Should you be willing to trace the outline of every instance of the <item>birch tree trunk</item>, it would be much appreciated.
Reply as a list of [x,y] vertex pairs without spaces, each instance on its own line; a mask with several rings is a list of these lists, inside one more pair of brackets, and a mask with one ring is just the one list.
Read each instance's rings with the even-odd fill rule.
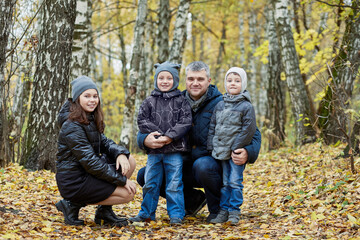
[[332,65],[329,73],[332,80],[327,88],[326,94],[323,100],[321,101],[318,113],[320,117],[319,120],[319,127],[323,130],[324,136],[329,144],[337,141],[340,139],[345,139],[354,134],[345,133],[352,128],[351,127],[350,121],[344,111],[349,107],[349,99],[351,99],[355,79],[359,75],[360,57],[359,53],[360,45],[360,19],[356,17],[359,11],[359,0],[352,1],[352,12],[346,20],[346,27],[341,45],[340,50]]
[[247,71],[248,79],[248,89],[251,95],[252,102],[257,118],[259,118],[259,104],[257,90],[257,76],[256,59],[253,55],[257,47],[256,38],[257,38],[256,34],[258,33],[257,28],[256,15],[251,7],[249,7],[249,13],[248,11],[249,17],[248,16],[249,26],[249,34],[250,50],[248,55],[249,71]]
[[315,132],[312,127],[313,119],[311,119],[311,113],[309,99],[308,99],[304,83],[299,68],[299,62],[295,47],[293,36],[289,22],[288,5],[288,0],[277,0],[273,3],[275,7],[275,17],[277,32],[281,48],[282,64],[283,62],[288,87],[292,104],[296,131],[296,142],[299,144],[304,144],[315,140]]
[[89,76],[90,72],[90,60],[89,62],[91,35],[90,37],[91,29],[91,17],[92,11],[91,9],[92,5],[90,0],[76,0],[76,17],[73,38],[72,54],[71,65],[71,80],[83,75]]
[[165,62],[169,55],[169,28],[170,24],[171,16],[169,8],[169,0],[160,0],[160,3],[158,15],[158,30],[157,35],[158,57],[158,62],[161,63]]
[[60,108],[67,96],[68,90],[70,62],[71,58],[72,40],[76,15],[76,0],[65,0],[61,1],[51,0],[47,0],[44,6],[44,14],[42,14],[38,54],[36,62],[36,68],[33,86],[30,111],[27,129],[26,130],[26,142],[23,156],[21,162],[26,168],[34,170],[47,169],[55,171],[55,166],[57,146],[58,130],[56,118]]
[[276,25],[274,17],[274,12],[272,6],[269,6],[266,13],[268,21],[267,30],[267,37],[269,41],[268,71],[267,80],[267,97],[268,101],[267,124],[267,129],[265,133],[269,141],[269,150],[276,149],[280,147],[280,143],[285,140],[286,107],[285,102],[285,81],[281,81],[281,77],[280,75],[283,70],[281,63],[281,53],[277,37],[276,30]]
[[13,12],[16,4],[16,0],[6,0],[4,1],[0,1],[0,167],[4,167],[10,159],[7,159],[5,152],[8,152],[5,148],[5,144],[8,140],[7,138],[8,133],[4,134],[6,129],[5,126],[8,125],[4,122],[7,121],[6,116],[6,110],[5,87],[6,83],[5,76],[6,58],[7,50],[6,52],[10,30],[11,24],[12,26]]
[[140,72],[141,52],[143,48],[144,44],[144,34],[146,21],[147,9],[147,0],[139,0],[138,5],[138,10],[134,32],[134,42],[131,60],[130,65],[130,72],[129,81],[126,88],[125,97],[124,115],[123,120],[122,129],[120,137],[120,142],[129,149],[131,140],[136,134],[132,129],[134,114],[135,110],[134,107],[135,103],[135,99],[137,92],[137,85],[139,81],[143,81],[143,79],[139,79]]
[[[244,30],[244,16],[243,12],[245,11],[240,11],[238,16],[239,26],[239,46],[240,56],[239,61],[240,65],[243,69],[247,69],[247,67],[245,55],[245,47]],[[244,9],[244,6],[241,8]]]
[[186,29],[188,16],[190,5],[190,0],[180,0],[179,6],[175,23],[174,31],[173,36],[173,41],[170,50],[170,55],[168,59],[171,62],[181,64],[182,62],[182,57],[186,41]]

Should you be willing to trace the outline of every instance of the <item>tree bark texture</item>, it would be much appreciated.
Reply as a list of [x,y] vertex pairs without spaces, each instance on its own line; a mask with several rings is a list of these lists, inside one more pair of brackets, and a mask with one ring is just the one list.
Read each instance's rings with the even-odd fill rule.
[[256,40],[258,31],[257,30],[258,27],[257,24],[256,14],[250,5],[248,14],[249,30],[249,43],[250,49],[248,53],[248,63],[249,69],[245,72],[247,72],[248,80],[248,89],[251,94],[252,98],[252,102],[257,118],[259,118],[259,104],[257,90],[257,74],[256,57],[253,56],[258,45]]
[[4,167],[10,159],[6,159],[5,156],[6,149],[5,148],[5,144],[8,140],[7,138],[7,134],[4,134],[5,126],[8,125],[4,122],[7,121],[6,116],[6,109],[5,88],[6,82],[5,78],[6,56],[6,49],[8,44],[8,40],[13,18],[13,12],[16,4],[16,0],[5,0],[0,2],[0,167]]
[[171,17],[171,15],[169,7],[169,0],[160,0],[160,4],[158,12],[158,29],[157,36],[156,41],[157,39],[158,53],[158,62],[161,63],[165,62],[168,58],[169,54],[169,29]]
[[190,0],[180,0],[179,6],[175,22],[172,45],[171,46],[168,60],[171,62],[181,64],[182,60],[182,57],[186,41],[187,36],[186,31],[187,22],[190,5]]
[[72,49],[72,40],[76,15],[76,0],[65,0],[61,1],[51,0],[47,0],[44,6],[41,22],[38,53],[36,63],[36,68],[32,92],[31,104],[26,135],[25,153],[22,158],[21,162],[26,168],[34,170],[47,169],[55,171],[58,132],[57,121],[57,115],[60,108],[66,99],[68,91],[71,55]]
[[285,73],[293,110],[296,129],[296,140],[298,144],[304,144],[315,140],[315,132],[312,127],[313,119],[311,119],[311,113],[309,99],[308,99],[305,87],[301,74],[299,66],[299,62],[295,47],[293,36],[289,22],[288,5],[288,0],[278,0],[274,2],[275,10],[275,17],[277,32],[277,34],[281,48],[281,52],[282,62],[284,66]]
[[269,41],[268,71],[267,84],[267,90],[268,108],[266,125],[268,130],[265,135],[269,138],[269,150],[276,149],[280,147],[280,143],[285,140],[286,107],[285,102],[285,89],[286,85],[285,81],[281,81],[281,77],[280,75],[283,70],[281,62],[281,53],[278,40],[276,33],[276,25],[274,17],[274,12],[271,5],[267,9],[268,24],[267,27],[267,37]]
[[73,38],[72,54],[71,65],[71,80],[83,75],[89,76],[90,72],[89,50],[91,38],[90,34],[91,32],[91,17],[92,13],[91,6],[92,5],[90,0],[76,0],[76,17]]
[[137,85],[139,81],[145,81],[139,78],[140,74],[141,51],[142,51],[144,44],[144,34],[146,21],[147,11],[147,0],[139,0],[138,5],[138,11],[135,25],[134,34],[134,42],[131,60],[130,65],[130,71],[129,82],[125,90],[125,101],[123,121],[122,129],[120,137],[120,142],[129,149],[131,141],[131,139],[137,134],[133,131],[132,126],[135,109],[135,100],[137,92]]
[[360,59],[360,19],[357,17],[359,5],[360,5],[358,0],[353,2],[353,11],[346,20],[346,27],[341,45],[340,50],[331,67],[329,73],[332,80],[328,86],[325,95],[320,104],[318,112],[319,118],[319,126],[327,143],[333,143],[339,140],[346,140],[350,134],[343,134],[351,128],[347,114],[343,111],[349,107],[349,103],[348,101],[352,96],[354,82],[359,73]]

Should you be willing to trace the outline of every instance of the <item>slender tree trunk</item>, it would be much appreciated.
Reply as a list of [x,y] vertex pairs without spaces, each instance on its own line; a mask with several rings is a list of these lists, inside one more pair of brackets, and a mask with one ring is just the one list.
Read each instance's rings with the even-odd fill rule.
[[288,0],[277,0],[274,2],[275,10],[275,17],[277,32],[281,48],[282,63],[283,63],[285,72],[293,110],[296,128],[296,140],[298,144],[306,144],[304,143],[315,141],[315,132],[312,127],[313,121],[311,113],[310,105],[300,71],[298,58],[292,33],[289,22],[288,5]]
[[267,116],[268,121],[266,121],[267,130],[265,134],[269,140],[269,150],[276,149],[280,147],[280,143],[285,140],[286,107],[285,102],[285,82],[281,80],[280,73],[283,71],[281,61],[281,53],[278,40],[276,33],[276,25],[274,17],[274,12],[271,4],[267,9],[267,17],[268,21],[267,30],[267,35],[269,42],[268,70],[267,81],[267,97],[269,106]]
[[128,81],[128,77],[127,76],[128,72],[126,67],[127,63],[126,51],[126,47],[124,39],[123,27],[121,30],[122,31],[118,33],[118,37],[120,42],[121,53],[120,57],[122,65],[121,67],[122,71],[123,79],[123,86],[127,86]]
[[16,0],[7,0],[3,1],[0,1],[0,167],[4,167],[10,159],[6,159],[5,154],[6,150],[5,147],[5,143],[7,140],[7,134],[4,134],[4,127],[8,124],[5,124],[6,118],[6,110],[5,87],[6,83],[5,76],[6,58],[7,50],[6,52],[10,30],[11,24],[12,26],[13,12],[16,4]]
[[137,85],[139,81],[143,81],[143,79],[139,79],[140,72],[141,52],[143,48],[144,44],[144,34],[146,21],[147,11],[147,0],[139,0],[138,5],[138,12],[134,32],[134,42],[131,61],[130,66],[130,71],[129,82],[127,85],[125,95],[125,102],[123,122],[121,134],[120,138],[120,142],[128,148],[130,147],[131,139],[136,134],[132,130],[132,125],[134,116],[135,108],[135,99],[137,92]]
[[169,0],[160,0],[160,4],[158,12],[158,32],[157,36],[158,56],[158,62],[160,63],[164,62],[168,59],[169,53],[169,28],[170,24],[171,16],[169,8]]
[[173,36],[173,41],[170,50],[170,55],[168,59],[171,62],[177,63],[181,64],[182,60],[182,57],[186,41],[186,29],[188,16],[190,5],[190,0],[180,0],[179,6],[175,23],[174,31]]
[[257,57],[253,56],[258,44],[257,43],[257,35],[259,31],[257,31],[257,24],[256,15],[251,7],[249,7],[248,17],[249,25],[249,42],[250,50],[248,53],[248,58],[249,70],[247,71],[248,79],[248,89],[252,95],[252,103],[254,107],[257,118],[259,119],[260,114],[258,97],[257,90],[258,89],[257,84],[257,70],[256,61]]
[[38,56],[36,62],[36,71],[33,86],[30,111],[26,135],[25,153],[20,163],[31,170],[47,169],[55,171],[55,166],[57,146],[58,130],[56,118],[60,108],[66,98],[68,92],[69,74],[72,44],[72,40],[76,15],[76,0],[51,1],[47,0],[44,7],[45,14],[42,14]]
[[76,0],[76,17],[73,38],[72,56],[71,63],[71,80],[83,75],[89,76],[90,72],[90,60],[89,62],[90,49],[91,35],[90,37],[91,29],[91,20],[92,8],[91,10],[92,5],[90,0]]
[[[244,31],[245,33],[244,26],[244,11],[240,11],[238,17],[239,25],[239,48],[240,54],[239,63],[242,68],[247,69],[247,67],[245,55],[245,46]],[[244,5],[242,8],[244,9]]]
[[219,81],[220,83],[223,82],[219,79],[220,77],[221,63],[223,59],[223,53],[225,56],[225,48],[226,32],[226,28],[227,26],[226,21],[224,18],[222,21],[221,38],[219,42],[220,42],[216,63],[215,71],[214,76],[214,84],[217,85],[218,85]]

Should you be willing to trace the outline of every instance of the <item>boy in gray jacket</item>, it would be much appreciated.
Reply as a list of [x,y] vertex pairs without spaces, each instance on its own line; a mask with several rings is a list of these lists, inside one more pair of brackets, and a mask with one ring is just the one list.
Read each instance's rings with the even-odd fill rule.
[[221,223],[229,221],[232,225],[239,222],[240,214],[240,207],[243,202],[243,196],[242,192],[243,186],[243,172],[246,165],[236,165],[231,158],[231,154],[235,149],[242,148],[250,143],[256,130],[256,122],[254,109],[251,103],[249,93],[246,89],[247,83],[247,75],[243,68],[236,67],[232,67],[227,72],[225,76],[225,86],[226,92],[223,97],[223,101],[219,102],[216,106],[211,120],[208,138],[208,150],[212,152],[212,156],[216,159],[222,161],[223,177],[223,186],[221,190],[220,207],[221,208],[216,218],[212,219],[210,223]]

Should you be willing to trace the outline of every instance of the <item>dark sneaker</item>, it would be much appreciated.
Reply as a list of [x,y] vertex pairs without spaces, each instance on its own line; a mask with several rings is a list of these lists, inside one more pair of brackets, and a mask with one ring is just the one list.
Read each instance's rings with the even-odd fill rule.
[[230,213],[226,210],[221,209],[216,217],[216,218],[213,219],[209,222],[212,223],[223,223],[228,221],[229,214]]
[[129,221],[132,222],[144,222],[148,220],[150,218],[145,218],[138,215],[137,216],[129,218]]
[[173,225],[181,225],[182,224],[182,220],[179,218],[171,218],[170,220],[170,224]]
[[200,190],[196,190],[195,189],[193,198],[191,199],[191,203],[187,202],[185,202],[185,215],[190,216],[195,216],[206,204],[206,198],[204,192],[203,192]]
[[216,213],[210,213],[206,219],[206,222],[209,223],[211,222],[211,220],[215,219],[217,215]]
[[240,213],[237,211],[233,211],[229,212],[229,214],[228,221],[232,224],[230,225],[235,225],[239,222],[240,218]]

